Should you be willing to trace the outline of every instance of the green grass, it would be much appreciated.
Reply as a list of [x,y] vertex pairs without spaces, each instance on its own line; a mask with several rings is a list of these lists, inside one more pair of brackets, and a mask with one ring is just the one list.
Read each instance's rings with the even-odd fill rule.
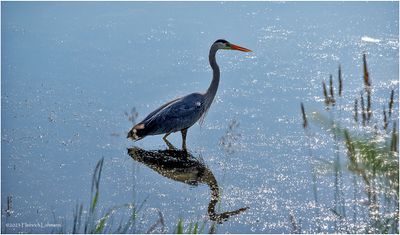
[[207,221],[203,221],[200,226],[200,222],[196,221],[195,223],[191,222],[189,224],[187,228],[185,228],[185,225],[183,219],[179,219],[179,220],[176,226],[175,231],[174,233],[179,234],[202,234],[204,230],[207,223]]
[[[54,231],[54,233],[92,234],[113,233],[125,234],[126,233],[137,233],[135,224],[138,218],[138,214],[143,206],[146,200],[143,201],[140,206],[137,206],[133,203],[128,203],[113,207],[105,211],[105,213],[100,214],[98,209],[100,200],[100,182],[102,174],[104,159],[100,159],[96,165],[92,176],[91,193],[89,207],[85,209],[83,204],[77,204],[73,213],[72,225],[68,226],[66,223],[62,223],[63,225],[58,231]],[[118,212],[125,211],[129,211],[124,215],[129,215],[127,219],[122,219],[117,226],[112,217]]]

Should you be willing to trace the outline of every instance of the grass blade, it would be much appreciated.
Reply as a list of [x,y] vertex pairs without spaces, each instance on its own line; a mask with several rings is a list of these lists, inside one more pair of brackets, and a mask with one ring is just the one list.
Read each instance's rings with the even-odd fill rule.
[[175,233],[179,234],[183,234],[183,220],[181,219],[179,219],[177,226],[177,232]]

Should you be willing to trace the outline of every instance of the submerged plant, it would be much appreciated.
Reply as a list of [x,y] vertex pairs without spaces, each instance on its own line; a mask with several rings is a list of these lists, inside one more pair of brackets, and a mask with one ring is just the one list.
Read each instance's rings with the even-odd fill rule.
[[228,128],[224,136],[221,137],[219,141],[219,145],[223,148],[224,151],[229,154],[233,154],[238,146],[239,145],[239,141],[241,137],[241,135],[239,131],[238,130],[239,124],[240,123],[235,120],[233,120],[229,122]]

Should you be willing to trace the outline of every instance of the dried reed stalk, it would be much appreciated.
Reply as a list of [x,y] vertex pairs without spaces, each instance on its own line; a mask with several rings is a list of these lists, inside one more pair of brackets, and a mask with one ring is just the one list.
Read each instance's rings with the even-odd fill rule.
[[384,107],[383,109],[383,118],[384,126],[384,130],[387,130],[388,125],[386,111]]
[[354,119],[357,124],[358,122],[358,101],[359,100],[355,99],[354,106]]
[[335,103],[334,94],[333,79],[331,74],[330,76],[329,82],[330,88],[330,94],[329,101],[334,107]]
[[330,87],[330,96],[333,100],[334,96],[334,92],[333,83],[332,75],[330,75],[329,83]]
[[372,115],[371,102],[372,104],[371,97],[371,92],[369,89],[367,92],[367,119],[369,122]]
[[325,82],[324,81],[322,82],[323,88],[323,92],[325,99],[325,103],[328,107],[329,103],[329,99],[326,86]]
[[361,94],[361,101],[360,99],[361,106],[362,120],[363,126],[365,126],[366,118],[367,120],[366,116],[365,107],[364,101],[363,94]]
[[398,147],[398,142],[397,127],[396,122],[393,122],[392,138],[391,143],[391,151],[397,152],[398,150],[397,145]]

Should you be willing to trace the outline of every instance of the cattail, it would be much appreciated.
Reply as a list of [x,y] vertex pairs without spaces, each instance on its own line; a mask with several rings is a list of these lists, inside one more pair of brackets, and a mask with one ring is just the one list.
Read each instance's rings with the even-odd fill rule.
[[363,66],[364,76],[364,80],[365,90],[367,91],[370,87],[371,85],[369,77],[368,69],[367,67],[366,54],[363,54]]
[[355,99],[354,106],[354,119],[357,124],[358,122],[358,101],[359,100]]
[[389,113],[389,117],[390,119],[393,110],[394,98],[394,91],[392,88],[389,104],[389,108],[388,113]]
[[328,97],[326,85],[324,81],[322,82],[323,86],[323,92],[325,99],[325,103],[328,107],[329,103],[329,97]]
[[388,125],[386,111],[384,107],[383,109],[383,118],[384,126],[384,130],[387,130]]
[[305,112],[305,109],[303,104],[301,101],[301,109],[303,120],[303,128],[307,128],[308,124],[307,119]]
[[342,94],[343,87],[342,80],[342,74],[341,67],[339,64],[338,73],[339,91],[339,95],[341,98]]
[[395,121],[393,124],[392,136],[391,145],[391,151],[397,152],[398,151],[397,147],[398,143],[398,140],[396,123]]
[[365,125],[366,117],[365,108],[364,99],[362,93],[361,95],[361,99],[360,101],[361,105],[362,121],[364,127]]

